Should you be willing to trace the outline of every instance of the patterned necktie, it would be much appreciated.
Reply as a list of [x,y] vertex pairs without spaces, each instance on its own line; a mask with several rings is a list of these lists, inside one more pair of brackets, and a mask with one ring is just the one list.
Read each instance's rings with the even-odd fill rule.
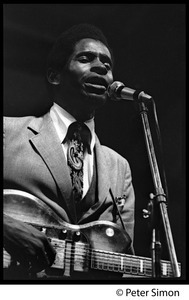
[[70,170],[70,174],[72,182],[73,191],[74,199],[77,203],[78,202],[82,199],[83,189],[83,165],[84,153],[87,148],[89,153],[91,153],[90,148],[91,134],[89,129],[84,123],[78,122],[74,122],[69,126],[67,135],[64,141],[67,141],[68,143],[67,158],[67,162]]

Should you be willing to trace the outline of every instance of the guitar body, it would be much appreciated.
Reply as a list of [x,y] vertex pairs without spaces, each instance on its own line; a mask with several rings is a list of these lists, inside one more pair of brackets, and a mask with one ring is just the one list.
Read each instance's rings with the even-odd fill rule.
[[[114,223],[106,221],[97,221],[86,224],[78,225],[72,225],[62,220],[49,206],[39,199],[28,193],[16,190],[4,190],[4,213],[9,216],[32,225],[46,234],[50,240],[57,253],[54,264],[48,269],[36,275],[40,278],[61,279],[77,278],[84,279],[97,279],[104,278],[104,273],[106,278],[111,277],[108,279],[120,278],[120,273],[114,272],[114,266],[108,260],[109,253],[121,253],[126,254],[131,242],[129,235]],[[6,257],[6,261],[4,258],[4,266],[6,277],[10,270],[12,272],[20,269],[19,263],[13,262],[8,258],[9,254],[5,251]],[[107,263],[107,267],[104,268],[104,252],[106,255]]]
[[[152,267],[151,258],[138,257],[129,254],[129,249],[131,244],[131,240],[128,234],[116,224],[108,221],[95,221],[87,224],[77,225],[70,224],[61,219],[49,206],[39,199],[28,193],[16,190],[4,190],[4,213],[9,216],[16,219],[27,223],[35,227],[46,234],[53,247],[56,251],[56,255],[55,260],[52,266],[36,274],[31,274],[18,262],[12,260],[11,255],[4,248],[4,279],[38,279],[79,280],[120,279],[124,273],[124,277],[139,277],[152,278]],[[171,263],[165,260],[161,260],[161,278],[173,277],[173,273]],[[181,266],[179,262],[179,270],[181,273]]]

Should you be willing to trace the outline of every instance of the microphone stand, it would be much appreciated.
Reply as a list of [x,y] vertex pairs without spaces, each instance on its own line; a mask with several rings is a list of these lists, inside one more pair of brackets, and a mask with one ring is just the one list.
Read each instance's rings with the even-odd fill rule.
[[148,204],[148,210],[143,210],[144,213],[146,213],[146,217],[150,216],[151,222],[152,237],[151,244],[152,268],[152,277],[157,278],[161,278],[161,266],[160,259],[161,253],[160,230],[160,221],[162,221],[163,226],[165,233],[171,264],[174,277],[180,277],[180,272],[175,251],[172,234],[167,211],[166,196],[163,189],[161,181],[158,167],[154,148],[148,118],[147,111],[147,107],[143,101],[142,96],[139,95],[138,100],[140,115],[141,115],[144,132],[145,139],[151,171],[154,187],[154,194],[150,194],[151,201]]

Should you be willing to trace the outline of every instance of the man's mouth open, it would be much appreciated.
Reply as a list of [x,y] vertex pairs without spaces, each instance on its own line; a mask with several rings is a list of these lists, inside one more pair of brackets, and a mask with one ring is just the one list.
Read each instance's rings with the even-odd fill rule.
[[105,79],[104,78],[96,77],[92,77],[88,79],[84,84],[85,88],[86,88],[87,92],[97,94],[104,94],[106,92],[108,84],[107,83]]
[[91,93],[100,94],[104,94],[106,91],[107,90],[105,86],[104,85],[96,84],[89,83],[85,83],[84,85],[87,91],[87,92]]

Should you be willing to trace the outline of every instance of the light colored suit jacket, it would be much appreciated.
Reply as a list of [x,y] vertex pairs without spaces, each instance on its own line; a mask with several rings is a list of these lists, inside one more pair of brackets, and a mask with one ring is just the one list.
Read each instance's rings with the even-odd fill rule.
[[[35,117],[31,116],[15,118],[9,117],[4,117],[4,188],[15,189],[25,191],[39,198],[49,205],[59,216],[69,223],[76,223],[76,218],[74,204],[72,197],[72,191],[71,180],[62,148],[49,113],[41,117]],[[96,220],[104,220],[113,221],[113,215],[112,211],[114,206],[110,192],[110,187],[115,198],[126,195],[126,200],[124,206],[120,207],[120,210],[127,232],[133,240],[134,220],[134,195],[129,164],[126,160],[110,148],[101,145],[96,135],[96,142],[95,146],[97,173],[98,193],[98,200],[79,220],[78,224],[85,223]],[[120,219],[117,217],[117,223],[120,224]]]

